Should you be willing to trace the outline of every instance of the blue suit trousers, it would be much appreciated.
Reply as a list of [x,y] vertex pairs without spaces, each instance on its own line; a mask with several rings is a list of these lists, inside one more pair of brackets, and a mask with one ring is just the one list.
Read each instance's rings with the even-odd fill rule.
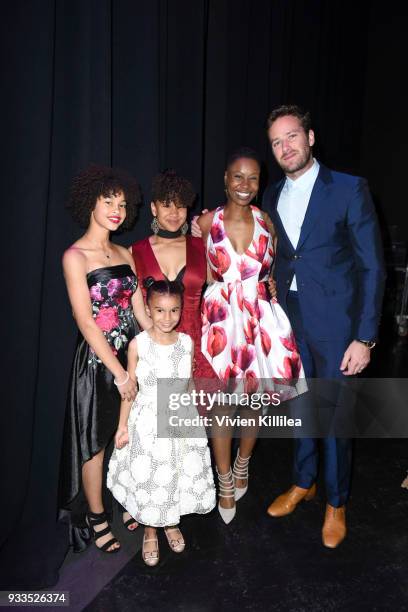
[[[306,377],[325,379],[344,379],[340,366],[346,346],[344,340],[334,338],[328,341],[315,340],[310,332],[304,329],[297,292],[289,291],[287,298],[287,310],[303,364]],[[324,472],[327,500],[330,505],[337,507],[344,505],[347,501],[349,494],[351,470],[352,446],[350,438],[340,438],[330,435],[322,438],[324,465]],[[296,438],[295,443],[294,470],[294,482],[298,487],[308,488],[317,480],[319,457],[319,440],[315,438]],[[342,407],[338,406],[335,410],[342,411]]]

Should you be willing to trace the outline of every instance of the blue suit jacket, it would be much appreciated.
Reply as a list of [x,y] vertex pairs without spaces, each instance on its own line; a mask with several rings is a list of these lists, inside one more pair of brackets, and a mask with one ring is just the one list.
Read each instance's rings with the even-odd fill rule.
[[382,247],[377,218],[366,180],[361,178],[332,171],[320,164],[320,170],[313,189],[301,230],[300,239],[295,250],[285,231],[277,209],[278,198],[285,180],[268,187],[263,197],[263,209],[270,214],[276,229],[278,240],[274,274],[277,284],[278,300],[286,311],[286,298],[294,274],[296,273],[299,300],[305,332],[311,338],[322,340],[337,339],[346,343],[353,339],[376,340],[381,311],[385,276]]

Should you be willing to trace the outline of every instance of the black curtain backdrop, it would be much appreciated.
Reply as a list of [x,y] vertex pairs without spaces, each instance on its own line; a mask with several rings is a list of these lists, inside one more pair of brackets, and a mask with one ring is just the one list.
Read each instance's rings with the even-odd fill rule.
[[265,120],[269,110],[280,103],[295,102],[311,109],[318,140],[317,156],[333,168],[366,174],[376,187],[389,223],[407,221],[407,213],[397,198],[398,184],[387,192],[387,175],[384,171],[384,149],[393,142],[393,156],[403,152],[403,142],[394,140],[395,129],[408,129],[396,123],[392,109],[379,139],[377,134],[390,94],[400,96],[395,77],[404,78],[406,61],[398,51],[404,20],[403,10],[387,5],[389,13],[385,19],[383,3],[328,0],[154,0],[147,2],[132,0],[17,0],[1,3],[3,190],[3,289],[4,367],[1,458],[2,486],[2,586],[37,587],[54,585],[67,547],[66,532],[56,525],[56,495],[66,391],[76,335],[61,272],[61,254],[80,235],[64,208],[71,177],[90,162],[124,167],[140,180],[146,200],[134,230],[117,238],[124,245],[149,233],[149,185],[155,172],[170,166],[191,178],[199,195],[199,206],[212,208],[222,202],[224,161],[228,151],[239,144],[255,147],[265,159],[271,180],[281,175],[273,164],[265,134]]

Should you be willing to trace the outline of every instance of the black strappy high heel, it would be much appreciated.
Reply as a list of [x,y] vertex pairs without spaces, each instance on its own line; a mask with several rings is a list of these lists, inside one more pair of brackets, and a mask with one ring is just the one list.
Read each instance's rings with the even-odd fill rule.
[[[119,542],[116,537],[113,537],[101,546],[97,546],[97,540],[111,532],[111,528],[110,526],[105,512],[98,513],[88,512],[86,518],[87,523],[92,533],[95,543],[96,547],[103,552],[110,553],[116,553],[120,550],[120,546],[111,550],[108,550],[112,545]],[[94,526],[102,524],[105,522],[109,524],[107,527],[99,531],[95,530]]]

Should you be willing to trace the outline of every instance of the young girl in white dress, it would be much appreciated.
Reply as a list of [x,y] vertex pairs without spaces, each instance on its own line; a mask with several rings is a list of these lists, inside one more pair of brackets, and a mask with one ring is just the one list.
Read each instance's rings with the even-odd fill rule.
[[115,437],[115,449],[110,461],[107,484],[114,496],[133,518],[145,526],[142,550],[143,561],[151,567],[159,562],[157,528],[163,527],[170,547],[175,552],[182,552],[186,546],[178,524],[182,515],[193,513],[205,514],[215,507],[215,491],[208,444],[203,428],[201,437],[195,438],[171,437],[157,437],[157,379],[190,379],[192,375],[193,351],[193,342],[189,335],[174,331],[180,319],[182,304],[182,285],[176,281],[155,281],[149,277],[147,284],[146,309],[152,320],[152,328],[141,333],[130,342],[128,352],[128,372],[131,377],[137,375],[138,393],[133,404],[124,400],[121,404],[119,425]]

